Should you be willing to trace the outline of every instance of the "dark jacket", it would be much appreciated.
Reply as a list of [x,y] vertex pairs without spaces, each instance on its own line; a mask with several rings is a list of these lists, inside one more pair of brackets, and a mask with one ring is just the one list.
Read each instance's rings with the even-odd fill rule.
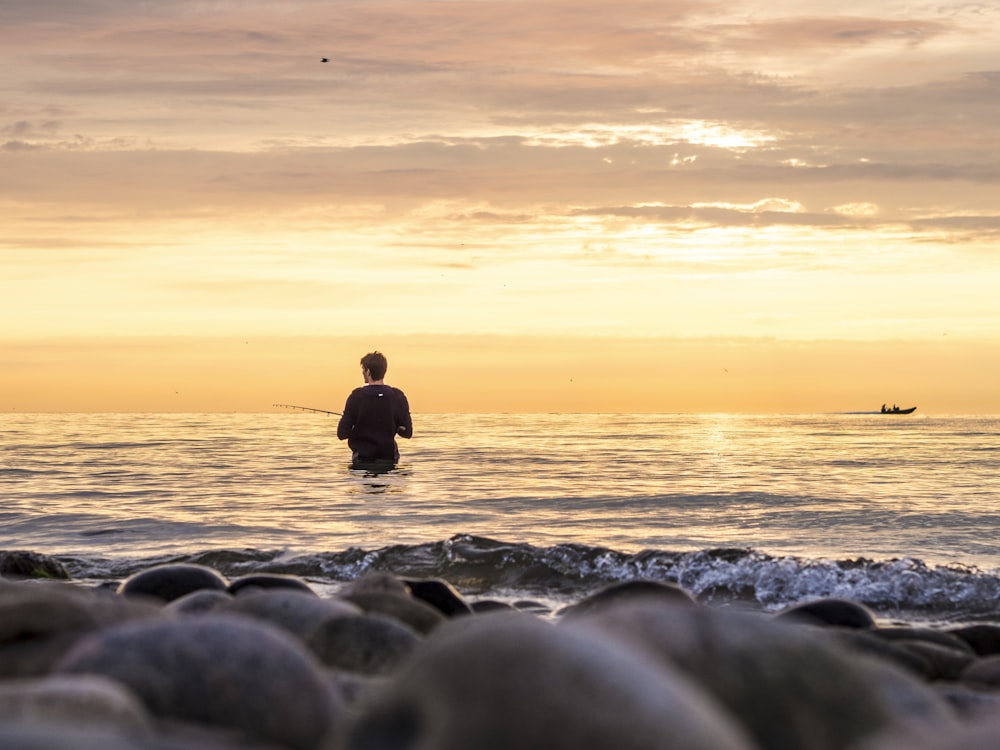
[[395,437],[411,438],[412,434],[412,422],[407,399],[402,390],[386,385],[372,385],[358,387],[349,395],[337,429],[337,435],[340,440],[347,440],[356,461],[398,460],[399,455]]

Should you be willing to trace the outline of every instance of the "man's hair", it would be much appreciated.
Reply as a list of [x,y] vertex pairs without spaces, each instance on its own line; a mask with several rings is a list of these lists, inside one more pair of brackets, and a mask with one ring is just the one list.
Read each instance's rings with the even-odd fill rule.
[[387,358],[381,353],[376,351],[367,354],[361,358],[360,363],[362,367],[368,370],[373,380],[383,380],[387,369]]

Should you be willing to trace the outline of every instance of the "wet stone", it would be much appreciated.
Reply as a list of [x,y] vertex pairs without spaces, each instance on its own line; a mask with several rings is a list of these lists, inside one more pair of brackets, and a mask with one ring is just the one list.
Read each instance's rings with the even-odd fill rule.
[[260,573],[243,576],[231,581],[228,586],[229,593],[236,595],[241,595],[253,590],[264,589],[289,589],[315,595],[316,593],[305,580],[296,576],[279,574]]
[[343,598],[348,598],[352,595],[364,592],[368,593],[372,592],[393,593],[404,596],[410,596],[409,588],[402,579],[388,573],[375,572],[367,574],[345,584],[337,594]]
[[712,699],[674,670],[654,666],[617,642],[582,632],[561,630],[534,616],[521,613],[499,613],[453,619],[435,631],[396,674],[357,708],[357,713],[345,724],[336,750],[394,750],[400,748],[432,748],[436,750],[582,750],[672,750],[752,750],[753,746]]
[[953,633],[923,627],[894,626],[877,628],[872,632],[879,637],[884,639],[910,642],[921,641],[934,644],[951,649],[958,652],[973,655],[975,652],[969,643]]
[[314,628],[305,642],[327,667],[368,675],[380,675],[392,672],[412,653],[417,649],[422,639],[418,633],[398,620],[380,615],[360,614],[327,619]]
[[64,565],[55,558],[47,555],[30,551],[17,550],[13,551],[0,551],[0,576],[18,579],[27,578],[33,578],[69,580],[70,576]]
[[76,727],[114,728],[124,731],[150,731],[152,718],[137,696],[120,683],[102,676],[88,675],[57,675],[47,677],[0,680],[0,724],[15,721],[42,725],[53,724],[64,724]]
[[676,603],[695,605],[695,601],[686,590],[673,584],[646,580],[635,580],[612,585],[586,597],[577,603],[565,609],[562,613],[562,618],[570,618],[593,612],[605,607],[641,598],[661,599]]
[[191,592],[171,601],[163,607],[165,611],[181,615],[190,615],[221,611],[228,607],[234,598],[228,592],[215,589],[202,589]]
[[65,674],[100,674],[119,681],[133,691],[155,716],[231,729],[254,738],[283,744],[295,750],[313,750],[343,713],[319,662],[296,639],[277,628],[237,616],[206,615],[158,622],[128,624],[99,631],[79,641],[58,664],[55,671]]
[[402,595],[390,592],[364,590],[346,594],[338,594],[338,598],[356,605],[366,613],[382,615],[396,619],[422,634],[428,634],[447,619],[439,610],[424,602],[413,598],[407,593]]
[[950,716],[948,708],[924,683],[890,665],[835,647],[822,629],[785,623],[760,615],[642,600],[600,610],[591,616],[578,618],[559,626],[594,628],[624,641],[649,658],[675,666],[707,690],[745,726],[760,747],[770,750],[845,750],[864,737],[884,730],[899,722],[922,721],[932,723]]
[[994,624],[979,623],[975,624],[955,627],[944,631],[966,642],[979,656],[988,656],[1000,654],[1000,626]]
[[962,681],[978,685],[1000,688],[1000,655],[978,658],[967,664],[960,676]]
[[192,592],[204,589],[226,591],[229,583],[220,573],[209,567],[195,564],[179,563],[156,566],[137,573],[122,582],[118,589],[118,593],[125,596],[148,596],[170,602]]
[[471,608],[458,591],[449,582],[439,579],[403,579],[412,596],[416,599],[431,605],[447,617],[471,614]]
[[795,605],[786,609],[777,615],[775,619],[790,619],[810,624],[833,626],[858,629],[870,629],[876,627],[876,621],[872,612],[862,604],[848,600],[835,598],[827,598]]
[[474,613],[479,614],[502,611],[515,611],[515,609],[510,603],[489,599],[473,601],[470,606]]
[[931,680],[956,680],[977,658],[971,654],[925,640],[902,640],[894,641],[898,647],[916,655],[923,660],[926,665],[925,678]]
[[158,606],[145,602],[127,600],[109,593],[58,582],[45,583],[23,582],[0,587],[0,677],[23,677],[43,675],[82,637],[103,627],[135,620],[163,619],[165,615]]
[[250,590],[229,602],[225,609],[229,613],[249,616],[282,628],[302,639],[306,639],[324,622],[331,619],[360,615],[361,609],[351,603],[335,599],[325,599],[298,589],[278,588],[263,590]]

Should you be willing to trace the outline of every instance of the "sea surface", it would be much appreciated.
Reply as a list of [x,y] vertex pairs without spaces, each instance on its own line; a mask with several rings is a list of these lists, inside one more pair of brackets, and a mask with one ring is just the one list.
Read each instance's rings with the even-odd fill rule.
[[29,550],[57,557],[80,582],[108,585],[155,563],[185,561],[211,565],[231,577],[262,571],[302,575],[322,592],[372,571],[448,579],[468,598],[531,599],[554,608],[615,582],[639,578],[675,582],[711,605],[776,610],[817,597],[840,596],[866,603],[882,618],[951,622],[1000,618],[1000,417],[856,414],[791,415],[415,414],[415,438],[400,442],[403,458],[397,470],[379,475],[348,469],[349,451],[335,439],[336,416],[292,411],[260,414],[0,414],[0,550]]

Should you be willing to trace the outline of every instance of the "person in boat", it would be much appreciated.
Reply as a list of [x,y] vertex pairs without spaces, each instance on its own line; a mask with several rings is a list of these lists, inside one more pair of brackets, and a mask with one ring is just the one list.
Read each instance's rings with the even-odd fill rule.
[[337,430],[338,440],[347,440],[352,453],[352,465],[357,466],[371,465],[392,467],[399,461],[399,453],[396,437],[411,439],[413,427],[407,399],[402,390],[385,384],[384,379],[388,364],[386,358],[381,352],[376,351],[366,354],[360,361],[365,385],[354,389],[348,397]]

